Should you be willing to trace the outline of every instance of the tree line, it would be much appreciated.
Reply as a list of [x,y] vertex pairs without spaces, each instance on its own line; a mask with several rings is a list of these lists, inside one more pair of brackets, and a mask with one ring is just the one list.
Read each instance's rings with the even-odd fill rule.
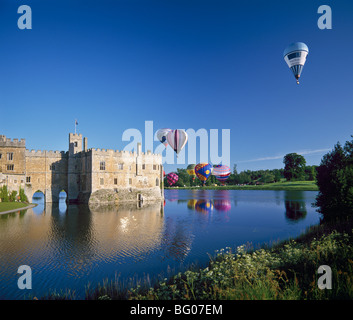
[[[307,167],[305,158],[301,155],[294,153],[286,155],[283,160],[285,167],[280,169],[254,170],[245,170],[238,173],[236,164],[235,166],[234,164],[233,171],[225,183],[227,185],[252,185],[272,183],[279,182],[284,180],[289,181],[314,181],[317,173],[316,169],[318,166],[313,165]],[[196,178],[189,175],[186,169],[178,168],[175,173],[178,175],[179,179],[174,185],[180,187],[198,186],[204,184],[196,176]],[[205,184],[207,186],[220,185],[220,183],[215,176],[211,175]],[[165,176],[165,186],[169,186]]]

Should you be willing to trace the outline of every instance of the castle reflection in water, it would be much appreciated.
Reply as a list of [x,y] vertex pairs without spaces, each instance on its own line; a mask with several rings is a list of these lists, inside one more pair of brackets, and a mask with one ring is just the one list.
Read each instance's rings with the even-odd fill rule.
[[265,192],[227,190],[217,191],[167,190],[165,201],[126,204],[118,206],[110,206],[66,205],[64,197],[57,203],[44,204],[44,200],[38,199],[38,205],[31,209],[0,215],[0,298],[22,298],[23,292],[16,287],[17,280],[16,271],[19,265],[30,265],[35,279],[33,294],[42,295],[52,288],[58,289],[74,288],[79,295],[84,296],[84,287],[88,282],[96,283],[107,277],[113,278],[117,271],[125,279],[134,275],[156,274],[181,267],[194,262],[207,263],[208,255],[221,248],[239,245],[245,242],[262,243],[299,234],[304,228],[319,222],[318,215],[310,205],[315,199],[316,192]]

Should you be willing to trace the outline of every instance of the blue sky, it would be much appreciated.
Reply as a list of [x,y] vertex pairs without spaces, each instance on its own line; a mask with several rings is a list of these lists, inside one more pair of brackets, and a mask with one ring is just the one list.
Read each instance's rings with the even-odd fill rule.
[[[144,131],[145,121],[153,121],[155,132],[158,128],[231,129],[231,166],[237,163],[238,170],[283,168],[283,155],[293,152],[303,153],[308,164],[319,164],[323,155],[339,141],[343,143],[353,134],[353,58],[353,3],[349,1],[177,1],[128,0],[104,1],[22,1],[2,0],[0,6],[0,133],[11,138],[26,138],[27,149],[46,150],[68,150],[68,133],[74,131],[74,119],[79,121],[78,131],[88,138],[88,147],[97,148],[122,149],[128,144],[122,140],[122,133],[131,127]],[[303,41],[309,46],[310,52],[298,87],[282,56],[285,46],[296,41]],[[32,30],[21,30],[17,28],[18,8],[23,3],[32,8]],[[320,30],[317,25],[319,5],[331,5],[333,30]],[[167,172],[176,168],[171,165],[166,165]]]

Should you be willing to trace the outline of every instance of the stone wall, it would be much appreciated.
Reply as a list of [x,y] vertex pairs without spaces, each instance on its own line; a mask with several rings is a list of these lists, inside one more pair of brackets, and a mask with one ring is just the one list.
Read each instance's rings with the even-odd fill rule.
[[68,194],[68,173],[67,169],[68,161],[68,155],[66,152],[52,151],[38,151],[32,150],[30,151],[26,150],[26,186],[25,191],[28,199],[32,199],[33,194],[37,191],[42,191],[45,195],[45,202],[58,202],[59,198],[59,194],[63,189]]

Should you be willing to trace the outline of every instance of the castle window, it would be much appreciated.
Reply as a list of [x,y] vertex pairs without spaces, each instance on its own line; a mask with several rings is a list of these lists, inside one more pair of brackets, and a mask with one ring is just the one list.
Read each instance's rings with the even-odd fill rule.
[[146,170],[146,165],[144,163],[142,166],[143,171],[145,168]]
[[8,165],[7,166],[7,170],[9,171],[13,171],[14,169],[14,165],[12,164]]
[[78,143],[76,142],[74,142],[74,146],[77,147],[78,145]]
[[104,185],[104,179],[102,178],[100,178],[100,185]]
[[9,161],[13,160],[13,153],[7,153],[7,160],[11,160]]
[[129,183],[131,186],[132,182],[132,178],[129,178]]
[[26,183],[30,183],[31,181],[31,177],[26,177]]
[[55,169],[55,165],[51,164],[53,165],[50,165],[50,170],[54,171]]
[[156,186],[160,187],[159,186],[159,180],[160,179],[156,178]]
[[101,161],[100,164],[100,170],[105,170],[105,161]]
[[157,168],[157,166],[155,165],[153,165],[153,170],[156,170]]
[[0,160],[2,158],[2,154],[0,152]]
[[123,170],[123,164],[118,164],[118,168],[119,170]]
[[118,179],[116,178],[114,178],[114,184],[117,185],[118,181]]

